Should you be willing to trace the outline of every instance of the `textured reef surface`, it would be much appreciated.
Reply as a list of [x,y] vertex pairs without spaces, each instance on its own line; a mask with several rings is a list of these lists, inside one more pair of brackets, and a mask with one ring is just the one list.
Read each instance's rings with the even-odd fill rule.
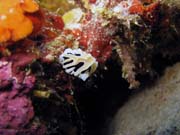
[[104,79],[104,73],[109,70],[114,71],[118,70],[119,77],[125,86],[127,90],[142,88],[145,82],[144,77],[151,81],[158,76],[166,65],[158,63],[161,59],[172,63],[179,61],[180,51],[179,41],[180,39],[180,21],[179,19],[180,13],[177,8],[167,4],[162,1],[144,0],[62,0],[42,0],[38,1],[34,0],[0,0],[0,135],[51,135],[55,134],[62,135],[81,135],[86,134],[84,120],[78,107],[81,102],[78,97],[84,89],[93,89],[98,91],[97,87],[105,79],[110,85],[111,75]]

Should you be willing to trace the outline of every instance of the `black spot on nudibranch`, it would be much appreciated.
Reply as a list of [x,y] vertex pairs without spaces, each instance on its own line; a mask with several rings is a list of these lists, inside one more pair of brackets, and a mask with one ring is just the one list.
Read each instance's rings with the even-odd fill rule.
[[81,54],[73,54],[76,56],[81,56]]
[[65,65],[69,64],[73,62],[73,60],[71,60],[69,61],[64,63],[63,65]]
[[65,57],[64,55],[63,59],[65,60],[69,59],[69,57]]
[[77,64],[74,70],[75,72],[84,65],[84,62],[81,62]]

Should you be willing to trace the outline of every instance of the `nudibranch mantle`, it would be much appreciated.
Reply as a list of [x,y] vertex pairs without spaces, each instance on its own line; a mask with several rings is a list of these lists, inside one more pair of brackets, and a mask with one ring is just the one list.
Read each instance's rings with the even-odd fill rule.
[[96,71],[98,64],[98,63],[94,57],[90,54],[85,52],[80,49],[73,49],[67,48],[69,49],[65,49],[65,50],[59,57],[59,61],[62,65],[62,66],[65,70],[66,73],[73,75],[83,80],[83,81],[87,81],[86,80],[90,75]]

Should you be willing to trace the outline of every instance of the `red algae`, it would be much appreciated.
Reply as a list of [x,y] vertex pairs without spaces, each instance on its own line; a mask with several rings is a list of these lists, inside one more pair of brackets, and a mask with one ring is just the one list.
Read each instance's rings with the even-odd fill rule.
[[92,20],[87,21],[86,23],[82,25],[82,34],[81,32],[79,43],[80,41],[80,47],[84,48],[85,51],[88,52],[97,59],[98,62],[102,62],[102,63],[106,61],[110,56],[112,50],[112,46],[110,44],[111,39],[111,35],[108,33],[108,29],[104,28],[101,21],[96,21],[92,19]]

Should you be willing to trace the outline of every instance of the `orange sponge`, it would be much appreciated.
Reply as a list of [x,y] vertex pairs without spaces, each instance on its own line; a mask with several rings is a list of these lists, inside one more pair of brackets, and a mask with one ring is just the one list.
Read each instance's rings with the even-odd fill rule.
[[17,41],[29,35],[33,30],[33,25],[31,21],[25,14],[26,13],[31,13],[35,12],[39,9],[39,5],[33,0],[0,0],[0,43],[8,41]]

